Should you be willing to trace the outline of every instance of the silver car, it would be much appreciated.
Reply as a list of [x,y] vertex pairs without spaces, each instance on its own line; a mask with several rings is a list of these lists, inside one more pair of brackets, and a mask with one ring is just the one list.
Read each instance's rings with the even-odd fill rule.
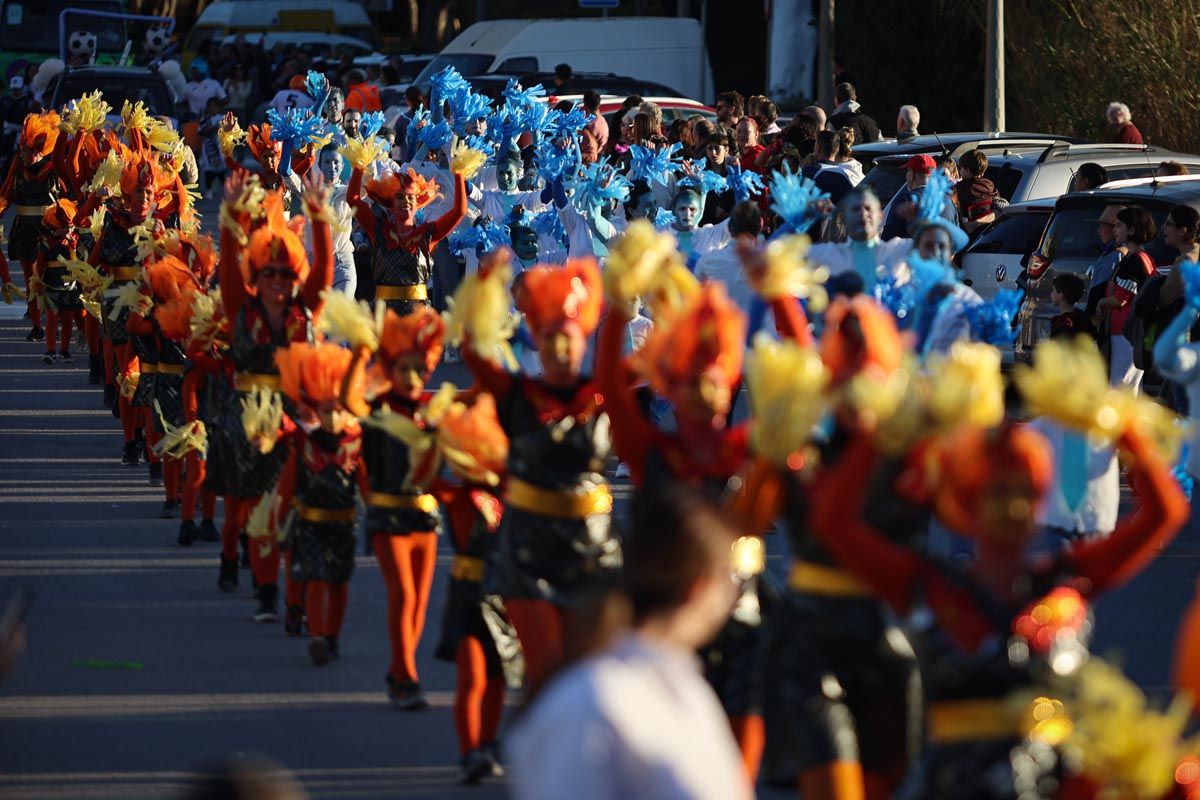
[[996,220],[988,225],[957,257],[962,283],[971,287],[985,300],[992,300],[1000,289],[1017,289],[1017,279],[1031,253],[1038,244],[1046,224],[1055,208],[1053,202],[1047,201],[1010,204],[998,212]]

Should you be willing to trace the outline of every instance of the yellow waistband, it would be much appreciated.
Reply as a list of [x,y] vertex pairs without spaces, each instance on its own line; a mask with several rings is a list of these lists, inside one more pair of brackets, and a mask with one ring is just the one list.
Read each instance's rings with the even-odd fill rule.
[[425,284],[416,285],[376,285],[376,300],[426,300],[428,296],[428,291]]
[[396,509],[418,510],[430,514],[436,513],[438,509],[438,501],[432,494],[410,495],[400,495],[377,492],[369,492],[365,499],[367,505],[383,508]]
[[543,489],[510,476],[507,483],[505,499],[507,503],[516,508],[549,516],[569,518],[583,518],[595,515],[610,513],[614,502],[607,486],[601,485],[584,494],[569,491]]
[[120,266],[118,267],[108,267],[107,271],[114,281],[132,281],[140,279],[142,272],[141,268],[137,266]]
[[32,216],[41,217],[52,207],[51,205],[39,206],[16,205],[14,208],[16,216]]
[[179,376],[183,375],[185,371],[184,365],[180,364],[163,363],[159,362],[157,370],[159,374],[167,374]]
[[942,744],[1007,738],[1020,735],[1020,716],[1008,699],[948,701],[930,703],[927,714],[928,724],[928,737],[931,742]]
[[159,366],[157,363],[147,362],[139,362],[139,370],[142,375],[153,374],[159,371]]
[[297,512],[301,519],[312,522],[353,522],[356,517],[356,509],[352,508],[346,509],[330,509],[311,507],[300,504],[296,504]]
[[454,555],[451,566],[451,577],[456,580],[473,581],[481,581],[484,573],[484,561],[480,558],[461,555]]
[[259,389],[264,389],[278,390],[280,386],[280,376],[276,374],[254,373],[236,373],[235,378],[235,390],[243,392],[250,392]]
[[869,586],[852,573],[843,569],[799,560],[791,564],[788,585],[792,590],[813,594],[839,596],[869,596],[873,594]]

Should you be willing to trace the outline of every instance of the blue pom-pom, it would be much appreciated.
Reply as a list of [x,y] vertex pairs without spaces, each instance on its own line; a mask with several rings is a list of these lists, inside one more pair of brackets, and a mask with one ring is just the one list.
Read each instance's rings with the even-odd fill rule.
[[538,174],[547,180],[553,180],[562,176],[576,164],[576,157],[573,149],[565,149],[560,147],[551,139],[543,139],[538,145],[535,151],[535,158]]
[[470,91],[470,85],[453,66],[448,66],[431,77],[431,91],[441,102],[448,101],[453,102],[454,98],[461,93]]
[[676,223],[676,217],[673,212],[662,208],[657,208],[654,215],[652,222],[655,229],[661,232],[670,228]]
[[992,300],[965,308],[964,313],[971,328],[972,338],[978,341],[996,346],[1011,344],[1015,339],[1018,331],[1013,323],[1024,297],[1024,292],[1019,289],[1000,290]]
[[820,190],[814,182],[798,174],[794,173],[785,165],[785,172],[773,172],[770,183],[772,209],[794,233],[804,232],[824,214],[813,205],[818,201],[828,199],[829,194]]
[[1191,500],[1194,487],[1194,480],[1187,468],[1189,457],[1190,447],[1190,443],[1184,443],[1181,451],[1179,460],[1172,471],[1173,476],[1188,500]]
[[617,173],[615,167],[605,158],[584,167],[583,174],[575,184],[575,202],[585,209],[608,201],[623,202],[628,199],[632,183],[625,177]]
[[368,139],[376,135],[383,126],[385,121],[384,115],[382,111],[377,111],[373,112],[367,112],[362,115],[360,126],[360,133],[363,139]]
[[313,98],[315,107],[321,107],[327,98],[330,90],[328,79],[324,74],[313,70],[309,70],[306,77],[305,86],[306,93]]
[[421,106],[413,113],[405,133],[405,142],[408,149],[411,152],[416,150],[421,142],[421,130],[431,117],[430,112],[423,106]]
[[1200,264],[1189,259],[1182,262],[1179,266],[1183,280],[1186,300],[1191,308],[1200,311]]
[[630,149],[631,165],[628,176],[633,182],[642,181],[649,183],[654,182],[665,185],[669,182],[670,177],[682,170],[682,161],[677,157],[683,145],[676,143],[662,149],[656,150],[639,145],[632,145]]
[[727,181],[734,194],[735,203],[741,203],[761,194],[765,188],[760,176],[752,170],[746,170],[731,162],[728,167]]
[[530,223],[530,227],[541,236],[545,236],[559,243],[566,241],[566,232],[557,210],[551,207],[534,216]]
[[425,125],[418,134],[419,140],[425,146],[427,150],[434,151],[442,149],[452,141],[454,134],[449,124],[444,120],[438,123]]
[[461,136],[465,134],[466,126],[473,121],[488,117],[491,113],[491,102],[486,96],[466,91],[454,96],[451,100],[451,112],[455,132]]
[[874,288],[874,296],[879,305],[891,313],[896,320],[897,326],[900,330],[906,330],[912,327],[916,317],[920,302],[916,288],[912,283],[897,283],[896,279],[890,275],[879,279]]
[[533,105],[545,105],[541,102],[546,96],[546,91],[541,84],[537,84],[527,89],[523,89],[517,79],[510,77],[502,94],[508,106],[520,109]]

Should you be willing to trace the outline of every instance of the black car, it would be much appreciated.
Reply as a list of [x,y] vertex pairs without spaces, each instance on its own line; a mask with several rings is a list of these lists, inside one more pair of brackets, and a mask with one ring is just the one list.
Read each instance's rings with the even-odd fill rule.
[[144,67],[126,67],[93,65],[67,68],[58,78],[52,94],[51,108],[60,108],[69,101],[98,90],[102,92],[103,98],[110,106],[114,114],[119,114],[126,100],[132,103],[142,102],[150,115],[177,118],[177,109],[173,94],[165,79],[155,70]]

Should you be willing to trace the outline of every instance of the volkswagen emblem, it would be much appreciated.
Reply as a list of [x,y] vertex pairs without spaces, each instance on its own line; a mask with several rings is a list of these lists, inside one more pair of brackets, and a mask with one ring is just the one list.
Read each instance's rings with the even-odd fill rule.
[[995,276],[997,283],[1004,283],[1007,276],[1007,267],[1003,264],[995,266]]

